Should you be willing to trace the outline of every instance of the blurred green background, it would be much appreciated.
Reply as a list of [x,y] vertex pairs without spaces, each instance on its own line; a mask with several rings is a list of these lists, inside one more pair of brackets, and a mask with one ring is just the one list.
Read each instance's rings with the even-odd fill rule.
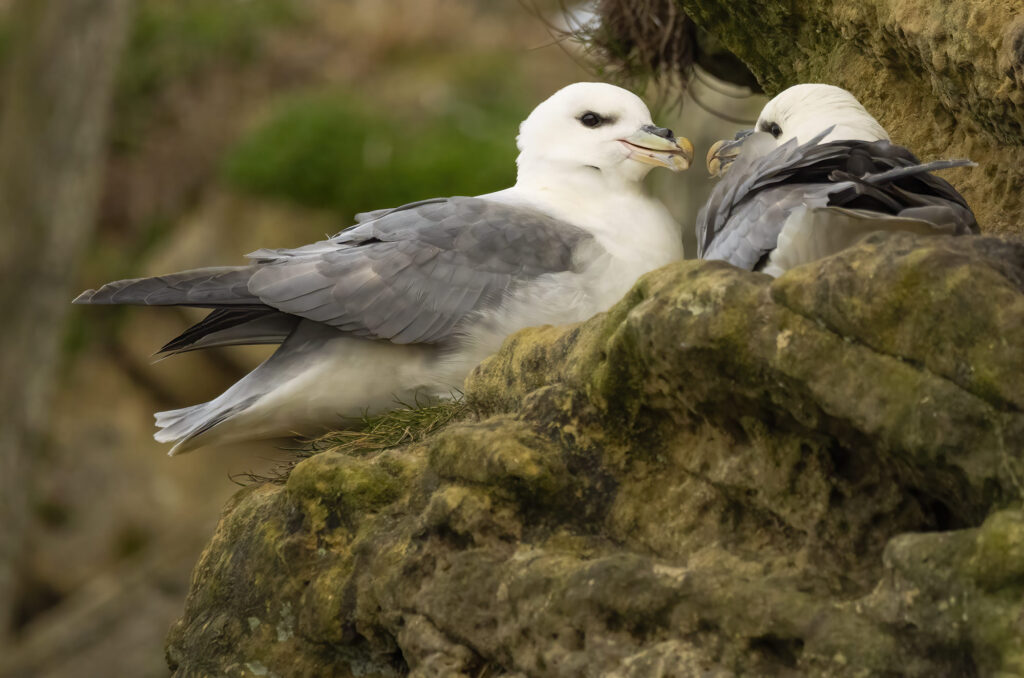
[[[508,187],[514,180],[517,125],[535,105],[566,83],[602,78],[571,42],[559,41],[550,25],[560,23],[565,3],[555,0],[520,2],[429,0],[136,0],[115,81],[96,226],[75,274],[77,291],[114,279],[243,262],[242,255],[259,247],[298,246],[349,225],[355,213],[440,195],[474,195]],[[57,367],[58,383],[41,450],[33,454],[25,479],[31,511],[14,593],[15,625],[9,646],[0,653],[0,676],[166,676],[162,645],[168,626],[181,614],[190,571],[229,497],[237,488],[231,475],[271,468],[285,453],[268,444],[200,452],[169,460],[153,438],[152,412],[209,400],[269,353],[265,347],[197,352],[152,364],[152,352],[202,314],[183,309],[75,308],[70,313]],[[732,135],[733,123],[699,127],[688,108],[665,110],[652,106],[656,121],[690,137],[701,153],[711,139]],[[680,214],[711,187],[698,166],[686,186],[664,172],[654,180]],[[0,69],[6,66],[16,31],[7,0],[0,0]]]

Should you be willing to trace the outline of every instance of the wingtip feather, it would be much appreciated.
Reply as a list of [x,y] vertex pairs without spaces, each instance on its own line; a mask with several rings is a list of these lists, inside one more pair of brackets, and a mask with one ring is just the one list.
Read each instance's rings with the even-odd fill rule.
[[96,293],[98,291],[94,289],[88,289],[81,293],[70,302],[73,304],[88,304]]

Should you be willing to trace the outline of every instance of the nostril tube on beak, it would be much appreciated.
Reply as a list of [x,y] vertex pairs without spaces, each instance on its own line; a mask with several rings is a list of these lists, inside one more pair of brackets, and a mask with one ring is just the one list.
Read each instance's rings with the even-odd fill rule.
[[671,129],[658,127],[653,125],[646,125],[642,127],[643,131],[668,140],[675,140],[675,135]]

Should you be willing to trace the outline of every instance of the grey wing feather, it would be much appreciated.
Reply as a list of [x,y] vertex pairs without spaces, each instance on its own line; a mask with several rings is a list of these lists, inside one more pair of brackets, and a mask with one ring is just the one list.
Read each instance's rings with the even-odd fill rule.
[[508,289],[545,274],[574,270],[577,246],[593,238],[584,230],[531,209],[475,198],[450,198],[430,200],[390,209],[327,240],[293,249],[259,250],[249,255],[250,266],[200,269],[151,278],[118,281],[81,294],[74,303],[111,304],[186,305],[218,309],[163,348],[169,353],[207,346],[272,341],[288,333],[291,317],[313,320],[355,335],[398,343],[437,342],[449,337],[469,314],[498,305]]
[[753,195],[730,212],[728,227],[721,230],[716,238],[709,243],[701,254],[701,258],[727,261],[735,266],[749,270],[755,270],[767,251],[775,248],[779,234],[792,210],[802,205],[823,206],[827,201],[827,193],[835,186],[788,185],[783,187],[762,191]]
[[[930,221],[934,233],[970,234],[978,231],[974,216],[961,195],[951,185],[929,172],[974,164],[966,160],[943,160],[922,164],[908,150],[885,141],[869,142],[854,140],[818,144],[831,128],[802,145],[792,140],[769,153],[741,154],[697,216],[699,258],[724,260],[742,268],[757,269],[766,262],[765,255],[776,247],[780,234],[795,211],[801,209],[800,223],[809,225],[807,214],[828,218],[821,208],[873,211],[878,227],[898,230],[912,219],[915,231]],[[837,221],[852,224],[845,216]]]
[[355,215],[356,225],[361,224],[381,218],[396,211],[412,209],[429,204],[437,203],[459,198],[434,198],[410,203],[394,208],[387,208],[358,213]]
[[402,343],[441,341],[451,335],[469,314],[498,304],[509,287],[549,273],[573,270],[576,246],[592,237],[583,230],[536,211],[476,198],[454,198],[433,200],[399,208],[347,230],[326,241],[293,250],[262,250],[254,254],[257,264],[249,283],[249,290],[271,308],[321,322],[356,335]]
[[[819,159],[822,147],[817,145],[833,128],[829,127],[801,146],[795,138],[769,152],[741,153],[723,179],[716,185],[709,198],[698,214],[697,223],[698,257],[704,259],[722,259],[732,261],[727,257],[721,255],[730,249],[721,242],[712,249],[712,244],[727,227],[735,209],[763,189],[765,182],[775,177],[775,173],[786,168],[794,168],[814,162]],[[744,144],[751,143],[753,148],[765,145],[756,143],[768,134],[756,131]]]
[[193,306],[214,308],[224,306],[240,307],[251,306],[262,306],[262,302],[249,291],[248,284],[251,268],[247,266],[237,267],[212,267],[147,278],[122,280],[109,283],[96,290],[88,290],[79,295],[72,303],[79,304],[120,304]]

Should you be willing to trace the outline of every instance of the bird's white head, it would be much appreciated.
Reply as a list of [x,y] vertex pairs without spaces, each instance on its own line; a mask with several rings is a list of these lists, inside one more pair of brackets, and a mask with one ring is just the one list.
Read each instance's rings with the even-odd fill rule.
[[604,83],[575,83],[560,90],[536,107],[521,125],[517,141],[520,154],[517,160],[520,183],[542,181],[547,177],[599,175],[608,182],[640,182],[653,167],[661,166],[677,171],[686,169],[692,160],[693,148],[688,139],[675,137],[672,131],[654,125],[647,107],[639,97],[624,89]]
[[821,141],[846,140],[876,141],[889,139],[887,132],[850,92],[832,85],[814,83],[795,85],[785,90],[768,102],[759,114],[756,130],[772,134],[778,146],[791,139],[796,139],[802,144],[831,126],[835,128]]
[[723,174],[741,152],[758,157],[794,139],[799,143],[805,143],[828,129],[833,128],[819,143],[841,140],[858,140],[870,142],[889,139],[888,133],[849,91],[832,85],[812,83],[795,85],[785,90],[767,103],[761,111],[754,129],[738,132],[735,139],[718,141],[708,150],[707,163],[709,173],[717,175]]

